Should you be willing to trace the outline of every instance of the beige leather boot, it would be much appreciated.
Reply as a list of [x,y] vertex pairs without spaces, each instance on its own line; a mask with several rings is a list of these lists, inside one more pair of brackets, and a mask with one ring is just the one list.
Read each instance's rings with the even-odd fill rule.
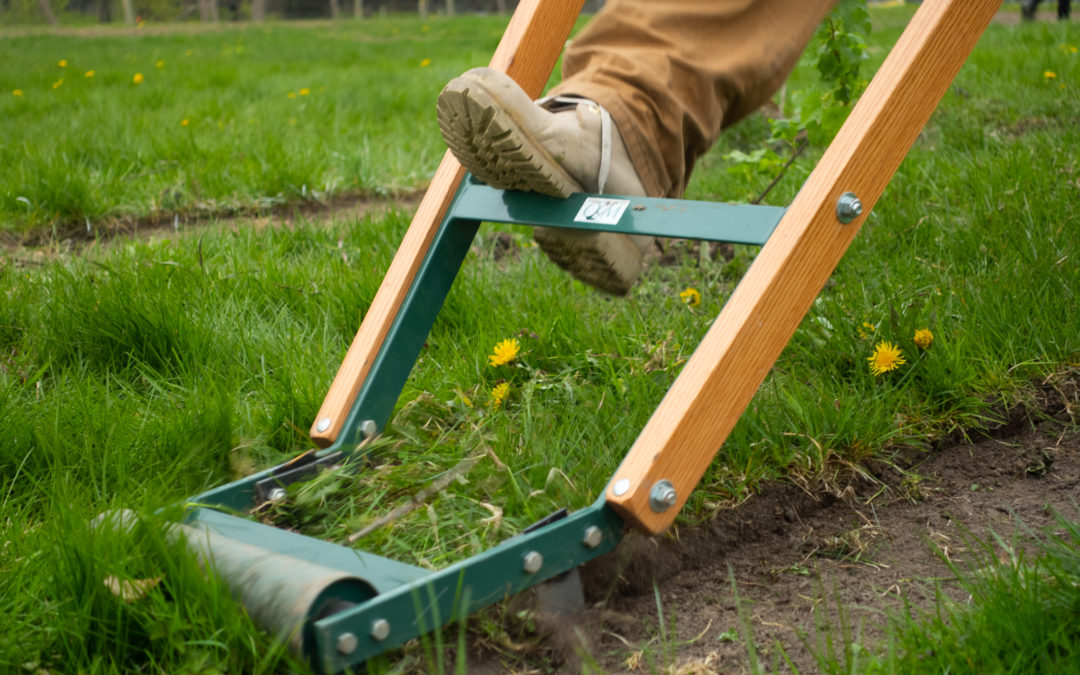
[[[449,82],[436,102],[439,123],[445,141],[458,160],[478,178],[496,188],[538,192],[564,198],[575,192],[605,193],[632,196],[645,196],[644,188],[632,164],[621,136],[606,110],[590,100],[568,97],[557,97],[534,102],[511,78],[499,71],[478,67]],[[533,235],[548,257],[580,280],[608,292],[621,295],[629,291],[641,271],[643,254],[653,240],[649,237],[566,229],[537,227]]]

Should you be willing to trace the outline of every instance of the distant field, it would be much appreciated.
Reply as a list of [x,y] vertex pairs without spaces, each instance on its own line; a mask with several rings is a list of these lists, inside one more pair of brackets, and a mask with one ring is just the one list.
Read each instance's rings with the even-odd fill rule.
[[[506,19],[466,18],[230,28],[204,31],[0,35],[0,230],[47,241],[35,249],[7,246],[0,259],[0,669],[59,672],[258,672],[302,670],[187,559],[152,534],[109,536],[86,525],[106,508],[130,508],[146,514],[306,450],[309,426],[410,219],[407,209],[395,204],[366,213],[222,220],[223,215],[422,187],[443,152],[432,112],[435,95],[450,76],[489,59]],[[1047,376],[1080,367],[1080,161],[1080,25],[1042,23],[991,27],[687,506],[679,525],[698,524],[776,479],[828,487],[834,467],[893,457],[898,448],[926,449],[951,434],[976,434],[1009,406],[1024,405]],[[524,228],[484,228],[432,333],[369,471],[298,489],[273,517],[336,542],[386,514],[468,456],[483,455],[467,475],[394,524],[360,540],[359,546],[418,565],[439,565],[477,553],[558,507],[576,508],[593,501],[757,252],[738,246],[718,256],[673,242],[627,299],[604,297],[567,278],[539,254]],[[725,152],[760,147],[766,126],[759,116],[734,129],[701,162],[688,196],[746,201],[762,193],[770,176],[728,173]],[[178,231],[90,240],[75,253],[63,253],[57,238],[177,215]],[[876,10],[870,65],[882,59],[912,10]],[[120,602],[102,581],[113,575],[161,582],[142,602]],[[794,195],[821,149],[810,149],[765,200],[782,205]],[[875,376],[867,361],[884,340],[904,350],[903,367]],[[516,337],[522,350],[509,365],[489,365],[496,343]],[[788,85],[789,92],[814,79],[804,63]],[[932,331],[932,345],[916,345],[917,330]],[[499,637],[499,627],[482,621],[480,631]]]
[[421,187],[430,176],[444,148],[433,121],[434,99],[446,80],[470,66],[486,64],[503,30],[506,17],[426,21],[406,18],[327,24],[273,24],[206,30],[81,29],[58,34],[0,35],[0,118],[5,122],[0,147],[0,231],[16,233],[66,232],[106,227],[123,220],[263,211],[285,203],[324,202],[342,195],[379,195]]

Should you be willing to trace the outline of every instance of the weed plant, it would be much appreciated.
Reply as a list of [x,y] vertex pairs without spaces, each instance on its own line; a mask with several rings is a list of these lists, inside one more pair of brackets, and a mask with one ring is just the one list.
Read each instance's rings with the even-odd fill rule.
[[[309,425],[406,227],[410,214],[393,206],[360,215],[226,221],[95,242],[77,254],[8,249],[0,274],[0,610],[0,667],[90,671],[189,670],[267,671],[300,668],[219,589],[154,531],[156,510],[305,450]],[[763,480],[783,478],[832,489],[837,469],[951,434],[975,433],[1008,406],[1025,404],[1039,380],[1080,363],[1078,228],[1080,113],[1080,34],[1073,25],[992,26],[681,515],[684,525],[749,496]],[[261,203],[415,187],[432,171],[440,153],[430,103],[446,78],[487,60],[503,25],[491,17],[420,22],[405,18],[328,27],[274,25],[196,33],[3,37],[0,108],[7,132],[0,141],[0,212],[9,230],[30,234],[117,217],[253,208]],[[627,299],[606,298],[567,278],[543,259],[521,227],[486,227],[475,244],[400,400],[397,412],[365,470],[296,487],[268,518],[338,542],[395,509],[469,457],[472,467],[415,509],[355,542],[365,549],[421,566],[440,566],[487,548],[558,507],[578,508],[595,498],[757,252],[745,246],[714,257],[708,249],[667,243],[668,265],[654,265]],[[761,193],[771,177],[727,170],[722,156],[768,137],[762,122],[751,118],[702,160],[688,197],[748,201]],[[871,38],[870,58],[880,60],[909,11],[875,12],[882,30]],[[92,529],[97,513],[131,507],[147,522],[134,531]],[[816,158],[809,150],[766,198],[774,204],[790,199]],[[906,362],[875,376],[867,364],[882,340],[899,346]],[[131,582],[160,579],[141,599],[126,603],[104,584],[111,575]],[[520,347],[512,362],[490,365],[494,345],[512,337]],[[913,340],[920,328],[935,336],[926,349]],[[69,73],[54,91],[61,58]],[[804,65],[789,86],[807,81]]]

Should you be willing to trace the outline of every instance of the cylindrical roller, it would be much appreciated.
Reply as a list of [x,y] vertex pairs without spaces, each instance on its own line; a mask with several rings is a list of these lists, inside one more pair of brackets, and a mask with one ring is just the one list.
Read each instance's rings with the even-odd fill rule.
[[272,552],[228,538],[198,526],[180,525],[173,530],[184,537],[204,568],[212,569],[225,581],[256,623],[262,628],[279,636],[296,654],[310,658],[315,643],[311,632],[314,621],[372,598],[377,594],[368,583],[343,571],[329,568],[297,558]]

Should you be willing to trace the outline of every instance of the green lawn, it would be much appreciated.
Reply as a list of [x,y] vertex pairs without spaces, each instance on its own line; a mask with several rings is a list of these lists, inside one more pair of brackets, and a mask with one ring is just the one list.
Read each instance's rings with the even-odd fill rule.
[[[196,33],[0,36],[0,219],[11,236],[60,237],[81,228],[99,233],[114,223],[205,214],[209,222],[154,236],[109,239],[77,254],[6,250],[0,272],[0,617],[0,667],[74,671],[246,672],[298,667],[187,559],[151,530],[123,535],[87,526],[96,514],[116,507],[148,513],[307,449],[306,431],[409,220],[403,208],[362,216],[305,216],[259,228],[220,215],[340,196],[414,189],[430,176],[442,151],[432,112],[434,98],[446,78],[487,61],[506,19],[464,18],[418,21],[400,18],[332,26],[273,25]],[[855,462],[959,432],[974,433],[1005,406],[1026,401],[1034,381],[1079,364],[1080,203],[1080,27],[1041,24],[991,27],[680,518],[689,524],[747,496],[764,480],[826,478],[835,462]],[[580,507],[594,499],[756,253],[746,246],[716,260],[673,245],[673,265],[654,266],[626,300],[602,296],[565,277],[537,252],[524,228],[484,228],[433,332],[370,470],[296,491],[275,517],[337,542],[403,502],[468,455],[484,455],[466,476],[405,517],[359,541],[360,546],[413,564],[438,566],[484,549],[559,506]],[[735,129],[701,162],[688,197],[747,201],[761,192],[769,176],[728,173],[723,154],[758,147],[767,130],[757,117]],[[876,11],[870,61],[879,63],[910,11]],[[122,603],[103,583],[108,576],[163,580],[141,601]],[[866,361],[881,340],[899,344],[908,363],[876,377]],[[820,150],[803,155],[766,201],[782,204],[795,193]],[[492,368],[486,359],[498,341],[512,337],[523,347],[514,363]],[[912,343],[916,329],[931,329],[935,341],[924,351]],[[691,308],[679,296],[687,287],[699,290],[702,304]],[[507,399],[495,410],[491,389],[509,382]],[[793,90],[813,79],[804,65],[788,85]],[[495,232],[514,243],[504,256]]]

